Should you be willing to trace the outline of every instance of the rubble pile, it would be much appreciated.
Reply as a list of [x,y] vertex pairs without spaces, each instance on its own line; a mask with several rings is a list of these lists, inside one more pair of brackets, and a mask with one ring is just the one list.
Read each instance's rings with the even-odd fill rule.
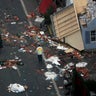
[[18,46],[22,45],[23,44],[27,44],[27,40],[25,39],[23,35],[19,37],[15,35],[13,35],[9,32],[5,31],[1,33],[2,39],[3,41],[4,39],[4,41],[7,45]]
[[10,84],[8,87],[8,91],[11,92],[18,93],[23,92],[28,88],[25,84],[25,86],[23,85],[19,85],[21,84],[13,83],[15,84]]
[[[47,52],[47,56],[48,54],[47,58],[45,60],[46,64],[47,63],[46,67],[50,69],[48,66],[48,63],[50,64],[51,68],[51,69],[55,67],[56,68],[59,70],[59,73],[56,74],[61,75],[61,74],[62,72],[63,74],[62,75],[64,75],[64,73],[68,72],[70,72],[72,75],[72,71],[75,65],[76,67],[76,69],[81,75],[84,79],[88,79],[89,77],[89,71],[87,67],[85,66],[87,66],[87,62],[81,62],[81,57],[80,59],[81,55],[80,55],[79,59],[77,55],[76,57],[76,54],[73,54],[74,51],[76,51],[72,49],[70,50],[71,49],[67,47],[62,47],[62,45],[60,49],[60,45],[56,47],[58,48],[56,49],[57,51],[64,50],[60,52],[63,54],[61,54],[63,56],[60,56],[60,53],[59,55],[57,54],[56,54],[52,56],[48,55],[50,54],[50,52]],[[78,63],[76,63],[72,61],[68,63],[67,61],[66,63],[66,57],[70,56],[68,57],[71,57],[68,59],[72,59],[76,58],[78,61]],[[71,51],[68,51],[68,52],[65,50],[69,50]],[[71,55],[69,55],[70,52]],[[74,57],[75,58],[72,57],[73,55]],[[64,58],[65,62],[63,60]],[[76,52],[78,52],[77,50]],[[52,62],[50,63],[48,62]],[[72,52],[72,55],[71,53]],[[79,56],[79,53],[78,54]]]
[[7,68],[12,68],[14,65],[16,67],[18,65],[24,65],[24,64],[21,59],[15,60],[17,59],[11,59],[13,60],[8,60],[0,61],[0,69]]

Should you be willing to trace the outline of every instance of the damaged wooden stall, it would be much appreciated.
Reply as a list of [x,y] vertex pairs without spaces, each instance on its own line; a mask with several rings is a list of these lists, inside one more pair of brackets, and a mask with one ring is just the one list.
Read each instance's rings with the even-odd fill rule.
[[65,6],[67,7],[61,9],[60,11],[55,13],[51,16],[52,26],[53,31],[55,36],[59,38],[60,40],[76,49],[80,50],[80,51],[84,49],[84,45],[83,42],[80,28],[78,20],[77,15],[75,8],[73,4],[72,4],[68,6]]

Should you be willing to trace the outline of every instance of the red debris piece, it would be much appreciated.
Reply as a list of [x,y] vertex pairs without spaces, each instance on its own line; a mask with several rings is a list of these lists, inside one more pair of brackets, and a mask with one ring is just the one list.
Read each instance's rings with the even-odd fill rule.
[[89,70],[88,69],[84,67],[85,68],[76,68],[76,70],[80,73],[84,75],[82,76],[86,79],[89,78]]
[[33,12],[30,14],[33,19],[35,16],[36,16],[34,12]]
[[19,19],[19,17],[17,16],[15,16],[13,17],[15,21],[18,21]]

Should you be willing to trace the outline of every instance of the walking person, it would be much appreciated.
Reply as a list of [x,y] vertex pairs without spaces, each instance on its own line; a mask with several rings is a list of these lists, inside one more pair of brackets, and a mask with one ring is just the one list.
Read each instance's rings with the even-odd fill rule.
[[37,45],[39,46],[36,48],[36,51],[38,58],[39,63],[42,64],[43,54],[43,49],[41,45]]

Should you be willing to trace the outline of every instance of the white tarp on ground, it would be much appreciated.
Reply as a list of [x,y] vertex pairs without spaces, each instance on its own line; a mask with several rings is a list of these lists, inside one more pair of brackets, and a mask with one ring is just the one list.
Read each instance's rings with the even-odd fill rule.
[[43,35],[45,34],[44,31],[40,31],[40,34]]
[[9,92],[19,93],[20,92],[24,92],[25,90],[24,86],[20,85],[21,84],[13,83],[15,84],[10,84],[8,87]]
[[45,72],[46,80],[48,80],[55,79],[57,76],[58,75],[54,72]]
[[88,62],[80,62],[76,64],[76,67],[86,67],[87,63]]
[[74,67],[74,63],[71,62],[67,64],[63,67],[67,70],[70,69],[73,65]]
[[54,67],[50,64],[47,64],[46,67],[48,69],[50,69]]
[[63,46],[58,45],[57,48],[58,49],[62,50],[66,50],[69,49]]
[[61,65],[59,64],[61,63],[57,62],[61,60],[56,56],[53,56],[49,57],[47,60],[46,58],[46,62],[49,61],[47,62],[52,62],[52,64]]
[[42,17],[36,16],[35,22],[40,22],[41,24],[44,20],[44,18]]
[[50,39],[48,39],[49,45],[52,46],[57,46],[57,43],[53,41]]

